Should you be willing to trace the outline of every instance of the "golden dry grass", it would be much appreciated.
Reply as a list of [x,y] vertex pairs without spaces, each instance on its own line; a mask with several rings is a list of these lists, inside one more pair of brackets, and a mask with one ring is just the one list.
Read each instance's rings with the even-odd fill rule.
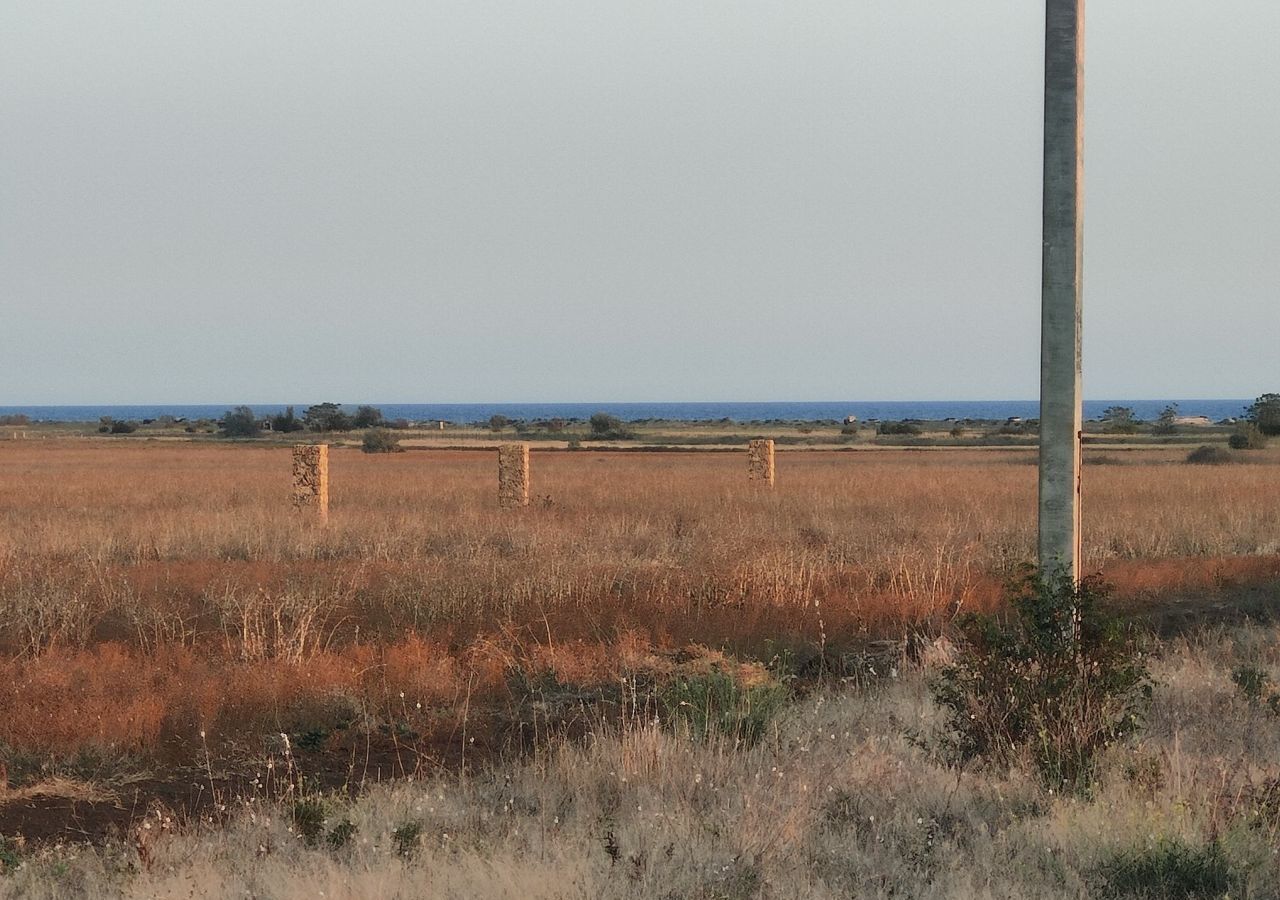
[[[470,695],[501,694],[512,670],[549,672],[567,683],[609,680],[624,656],[701,644],[763,659],[781,649],[838,647],[940,626],[958,611],[989,608],[998,601],[1002,579],[1033,552],[1035,456],[1026,450],[781,452],[776,491],[751,490],[742,453],[533,452],[531,507],[516,511],[498,508],[493,451],[420,451],[370,456],[346,448],[331,452],[331,522],[322,528],[291,509],[288,447],[60,439],[0,443],[0,638],[6,689],[0,693],[0,742],[45,749],[91,742],[146,747],[172,732],[255,718],[345,690],[376,706],[406,689],[425,702],[447,707]],[[1258,453],[1248,465],[1192,468],[1168,451],[1110,452],[1112,464],[1089,466],[1086,478],[1086,555],[1131,593],[1212,589],[1242,578],[1274,578],[1280,571],[1280,455]]]

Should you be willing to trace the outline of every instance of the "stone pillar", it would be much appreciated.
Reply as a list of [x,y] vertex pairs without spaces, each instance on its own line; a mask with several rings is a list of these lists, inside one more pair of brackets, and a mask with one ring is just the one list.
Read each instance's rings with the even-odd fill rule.
[[328,485],[329,477],[327,444],[300,444],[293,447],[293,504],[297,509],[313,511],[320,522],[326,522],[328,518],[328,504],[329,498]]
[[775,447],[773,439],[758,439],[749,441],[748,454],[748,478],[753,481],[762,481],[769,487],[773,487],[775,479]]
[[530,472],[530,448],[528,443],[507,443],[499,446],[498,459],[498,495],[499,505],[503,508],[527,507],[529,500]]
[[1061,567],[1074,579],[1079,579],[1081,560],[1081,468],[1082,382],[1081,378],[1083,131],[1084,0],[1047,0],[1045,54],[1041,388],[1039,484],[1038,495],[1038,558],[1042,570],[1049,572]]

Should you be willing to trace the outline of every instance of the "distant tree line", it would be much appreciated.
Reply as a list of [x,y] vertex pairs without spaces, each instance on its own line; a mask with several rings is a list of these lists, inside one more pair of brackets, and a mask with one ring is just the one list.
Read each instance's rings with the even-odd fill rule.
[[242,405],[227,411],[221,421],[221,433],[228,437],[256,437],[266,430],[282,433],[309,432],[347,432],[358,429],[383,428],[406,428],[410,425],[406,420],[386,421],[380,408],[367,405],[358,406],[354,414],[347,413],[339,403],[326,402],[309,406],[299,418],[293,406],[286,407],[285,411],[265,419],[258,417],[250,407]]

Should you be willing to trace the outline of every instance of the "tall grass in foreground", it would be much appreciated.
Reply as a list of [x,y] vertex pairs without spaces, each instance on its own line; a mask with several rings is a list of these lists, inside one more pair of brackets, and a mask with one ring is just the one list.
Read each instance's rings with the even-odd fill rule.
[[17,870],[0,877],[0,896],[174,898],[226,897],[655,898],[1079,898],[1112,897],[1265,898],[1280,895],[1280,871],[1274,851],[1280,834],[1280,718],[1239,692],[1230,674],[1244,664],[1275,677],[1280,671],[1280,631],[1273,625],[1192,634],[1164,646],[1153,662],[1155,691],[1146,731],[1131,745],[1112,747],[1102,757],[1091,797],[1048,793],[1030,772],[993,765],[957,770],[920,739],[943,725],[921,672],[907,668],[856,691],[822,692],[795,703],[749,744],[718,737],[703,738],[636,716],[623,726],[601,723],[587,741],[553,745],[527,761],[468,778],[434,776],[374,788],[354,799],[305,791],[237,801],[216,824],[176,821],[172,810],[156,807],[141,830],[103,847],[7,848]]

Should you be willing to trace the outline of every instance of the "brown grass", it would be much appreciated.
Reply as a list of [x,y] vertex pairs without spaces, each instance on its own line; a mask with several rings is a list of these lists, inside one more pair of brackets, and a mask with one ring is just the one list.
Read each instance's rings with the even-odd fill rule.
[[[229,802],[212,823],[156,808],[128,834],[98,846],[10,847],[20,866],[0,879],[0,897],[43,898],[402,897],[477,898],[604,898],[620,900],[895,897],[1077,900],[1088,897],[1274,897],[1280,894],[1280,871],[1275,850],[1280,833],[1280,721],[1269,708],[1246,700],[1231,682],[1231,670],[1241,663],[1280,673],[1280,634],[1275,627],[1243,626],[1167,643],[1153,666],[1157,686],[1146,728],[1136,740],[1108,750],[1097,789],[1088,797],[1054,795],[1018,769],[950,766],[921,740],[938,721],[921,672],[911,668],[868,689],[823,692],[791,705],[760,743],[744,748],[722,738],[701,742],[641,719],[617,728],[601,722],[588,741],[557,743],[540,755],[475,778],[435,775],[373,787],[356,797],[306,792],[305,800],[323,816],[312,839],[300,832],[296,792],[277,798],[263,792]],[[1193,876],[1128,889],[1112,875],[1114,859],[1144,855],[1155,860],[1170,845],[1194,851],[1216,848],[1231,879],[1230,891],[1207,891]]]
[[[0,743],[64,750],[87,742],[146,748],[173,734],[264,720],[341,695],[375,713],[405,697],[438,708],[505,694],[512,671],[549,672],[562,682],[608,681],[642,657],[652,669],[689,644],[765,659],[784,648],[832,648],[939,627],[958,611],[992,608],[1008,573],[1032,554],[1035,471],[1030,451],[783,452],[778,490],[750,491],[740,453],[533,452],[536,501],[515,513],[498,509],[492,451],[421,451],[373,457],[345,447],[332,450],[329,526],[300,519],[291,508],[289,448],[61,440],[0,443],[0,648],[5,688],[0,694]],[[1259,453],[1257,465],[1189,468],[1156,451],[1126,454],[1124,464],[1091,467],[1086,474],[1086,556],[1130,595],[1218,589],[1241,581],[1280,578],[1280,456]]]

